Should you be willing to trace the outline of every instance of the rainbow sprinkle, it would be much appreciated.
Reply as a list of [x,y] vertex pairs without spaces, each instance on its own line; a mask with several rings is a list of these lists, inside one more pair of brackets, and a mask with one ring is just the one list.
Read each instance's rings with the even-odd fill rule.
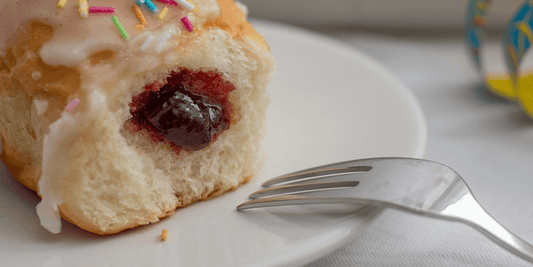
[[81,17],[88,17],[88,7],[87,0],[79,0],[78,3],[78,7],[79,7],[78,11],[79,11]]
[[171,0],[157,0],[162,3],[167,4],[174,6],[177,6],[178,5],[175,1]]
[[181,19],[181,20],[183,24],[187,30],[187,31],[192,32],[194,28],[193,27],[192,23],[190,21],[187,16],[186,16]]
[[116,16],[112,16],[112,18],[111,18],[113,22],[121,34],[124,39],[128,39],[130,38],[127,32],[122,25],[119,20]]
[[141,51],[145,51],[150,44],[154,39],[154,36],[153,35],[149,35],[143,44],[140,48]]
[[150,0],[146,0],[144,1],[147,6],[152,12],[153,13],[155,14],[159,12],[159,11],[156,5]]
[[114,13],[115,9],[112,7],[101,7],[93,6],[89,8],[89,13]]
[[79,104],[80,102],[81,101],[77,98],[74,99],[74,100],[69,103],[66,107],[66,110],[69,112],[71,112],[73,108]]
[[132,9],[136,16],[140,24],[144,25],[147,24],[147,21],[144,15],[139,7],[140,6],[138,6],[134,4],[132,7]]
[[141,6],[142,4],[146,4],[149,9],[150,9],[152,13],[157,14],[159,11],[156,5],[150,0],[138,0],[136,1],[137,5]]
[[[150,9],[152,13],[157,14],[158,19],[162,20],[167,16],[170,11],[168,7],[164,7],[160,13],[159,10],[152,0],[136,0],[137,5],[133,4],[132,7],[132,11],[140,23],[133,26],[136,30],[144,30],[145,26],[148,22],[140,7],[144,4]],[[91,13],[105,13],[110,14],[115,13],[115,7],[103,7],[95,6],[89,7],[87,1],[89,0],[78,0],[78,11],[81,17],[87,17]],[[176,6],[180,9],[185,9],[190,11],[197,12],[195,6],[186,0],[158,0],[158,2],[172,6]],[[112,16],[111,19],[118,31],[124,39],[130,39],[130,36],[120,21],[117,16]],[[156,48],[156,51],[161,51],[164,45],[170,38],[170,34],[166,32],[160,39],[159,43]],[[187,31],[191,32],[195,29],[187,16],[183,16],[181,21]],[[148,37],[140,48],[142,52],[147,49],[154,39],[154,35],[149,35]],[[68,0],[58,0],[57,7],[63,8]],[[74,99],[76,100],[69,104],[70,110],[79,103],[79,99]]]
[[167,7],[164,7],[162,11],[159,13],[158,18],[160,20],[162,20],[167,14],[169,10]]
[[59,0],[57,6],[59,8],[63,8],[67,1],[68,0]]
[[188,1],[184,0],[176,0],[177,3],[181,6],[190,11],[191,10],[193,10],[195,8],[194,5],[190,4]]

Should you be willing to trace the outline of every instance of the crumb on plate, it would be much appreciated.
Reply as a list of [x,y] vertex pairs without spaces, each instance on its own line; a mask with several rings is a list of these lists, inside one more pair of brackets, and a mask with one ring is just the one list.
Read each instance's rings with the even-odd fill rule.
[[164,242],[167,238],[168,236],[168,231],[167,229],[163,229],[161,234],[161,238]]

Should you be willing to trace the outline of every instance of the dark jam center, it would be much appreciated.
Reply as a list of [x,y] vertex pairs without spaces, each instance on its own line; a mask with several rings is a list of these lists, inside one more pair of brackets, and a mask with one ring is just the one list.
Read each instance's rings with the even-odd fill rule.
[[181,84],[173,87],[167,91],[164,86],[161,92],[156,92],[152,94],[151,98],[142,110],[147,119],[154,127],[158,129],[165,138],[176,145],[192,150],[199,150],[208,146],[211,142],[213,135],[222,131],[228,128],[229,123],[220,105],[210,103],[200,96],[187,92]]
[[154,141],[169,143],[177,153],[182,149],[191,150],[200,150],[208,146],[223,131],[229,128],[231,115],[231,107],[227,99],[227,94],[235,88],[232,84],[223,80],[219,74],[208,72],[193,72],[183,69],[178,72],[172,72],[165,85],[155,84],[147,85],[144,92],[133,98],[129,108],[133,117],[131,122],[136,125],[133,130],[147,130]]

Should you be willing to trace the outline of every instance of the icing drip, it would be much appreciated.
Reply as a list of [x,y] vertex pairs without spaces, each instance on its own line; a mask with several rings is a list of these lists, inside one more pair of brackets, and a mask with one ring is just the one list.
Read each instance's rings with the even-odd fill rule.
[[39,192],[43,200],[37,205],[36,209],[42,226],[51,232],[56,234],[61,231],[61,221],[58,206],[62,204],[63,200],[61,196],[58,192],[61,187],[63,178],[69,173],[70,167],[68,163],[69,159],[69,150],[78,140],[81,136],[81,132],[84,126],[92,119],[96,118],[99,110],[104,109],[106,105],[104,96],[97,91],[92,91],[89,96],[89,101],[90,111],[85,113],[81,112],[73,113],[63,112],[61,118],[50,125],[50,133],[45,136],[43,146],[43,167],[41,176],[38,184]]
[[58,120],[50,125],[50,133],[44,137],[43,152],[43,168],[41,177],[38,184],[39,192],[42,197],[42,201],[37,205],[36,209],[42,226],[51,232],[56,234],[61,231],[61,223],[58,205],[62,204],[62,200],[60,195],[54,189],[63,177],[67,174],[69,169],[68,163],[68,152],[69,148],[76,140],[77,134],[73,132],[79,122],[80,112],[74,116],[63,111],[62,117]]

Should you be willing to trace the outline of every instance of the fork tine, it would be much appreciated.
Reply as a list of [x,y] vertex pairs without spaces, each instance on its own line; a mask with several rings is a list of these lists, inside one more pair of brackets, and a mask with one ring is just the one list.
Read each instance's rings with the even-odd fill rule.
[[351,174],[361,172],[368,172],[373,168],[370,166],[351,166],[349,167],[321,169],[304,170],[292,173],[274,178],[265,182],[262,186],[265,187],[271,186],[277,184],[282,184],[303,179],[309,179],[328,176],[334,176]]
[[338,188],[355,187],[360,183],[357,181],[338,181],[336,182],[331,182],[313,183],[298,185],[290,185],[274,187],[265,188],[257,191],[253,193],[249,196],[250,199],[254,199],[262,197],[274,195],[291,193],[308,191],[315,190],[321,190]]
[[294,205],[307,204],[316,204],[339,203],[353,203],[353,202],[344,198],[315,197],[311,197],[290,195],[284,195],[280,196],[276,196],[256,199],[243,203],[236,207],[237,210],[243,210],[247,209],[267,207],[280,206]]

